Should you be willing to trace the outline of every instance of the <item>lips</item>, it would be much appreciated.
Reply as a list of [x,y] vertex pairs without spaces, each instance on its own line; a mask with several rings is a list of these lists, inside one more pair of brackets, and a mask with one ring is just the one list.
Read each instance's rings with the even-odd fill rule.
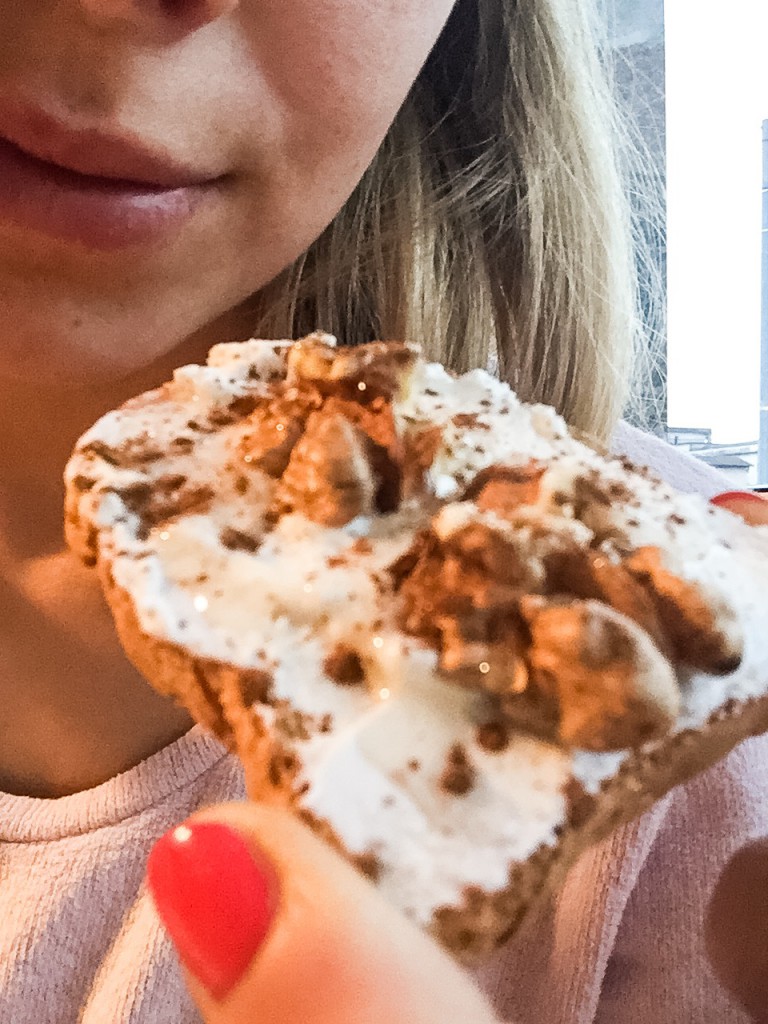
[[107,127],[69,125],[38,108],[0,102],[0,137],[12,143],[29,156],[85,176],[119,180],[139,185],[176,188],[202,184],[215,180],[221,176],[220,172],[200,170],[188,166],[140,139],[130,131]]
[[70,127],[38,109],[0,106],[0,220],[60,239],[74,241],[92,250],[114,249],[152,241],[183,225],[204,202],[214,200],[226,175],[191,168],[126,132],[92,127]]

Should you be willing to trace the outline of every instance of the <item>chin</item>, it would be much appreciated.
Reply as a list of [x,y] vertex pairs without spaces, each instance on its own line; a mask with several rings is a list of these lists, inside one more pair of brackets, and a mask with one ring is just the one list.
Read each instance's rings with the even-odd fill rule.
[[[56,282],[44,274],[32,275],[18,288],[19,282],[3,275],[0,267],[0,379],[59,388],[111,388],[126,380],[127,395],[164,381],[176,365],[204,359],[210,345],[219,340],[241,340],[249,332],[237,310],[242,298],[237,289],[213,281],[208,294],[185,283],[183,287],[163,287],[159,281],[155,289],[135,289],[132,295],[103,291],[85,295],[67,286],[56,288]],[[214,299],[217,283],[220,287],[219,296]]]
[[168,318],[140,316],[139,311],[124,313],[112,318],[52,308],[32,308],[26,303],[14,309],[13,304],[4,303],[0,309],[0,374],[6,381],[33,382],[45,387],[75,388],[111,384],[145,370],[177,346],[187,333],[182,325],[165,322]]

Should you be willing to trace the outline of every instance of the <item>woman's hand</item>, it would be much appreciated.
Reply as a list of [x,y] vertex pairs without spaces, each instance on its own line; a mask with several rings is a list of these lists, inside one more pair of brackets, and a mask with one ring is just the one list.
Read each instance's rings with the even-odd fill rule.
[[288,813],[250,803],[206,809],[163,837],[151,854],[147,877],[156,905],[184,965],[189,988],[207,1024],[440,1024],[495,1024],[496,1018],[471,979],[441,949],[388,905],[366,880]]

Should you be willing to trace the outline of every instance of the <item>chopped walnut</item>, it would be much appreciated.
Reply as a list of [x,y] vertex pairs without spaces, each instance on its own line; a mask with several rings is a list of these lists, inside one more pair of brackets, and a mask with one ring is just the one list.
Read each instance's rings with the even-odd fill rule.
[[330,379],[331,371],[337,352],[335,346],[327,344],[315,336],[311,335],[301,340],[296,342],[289,348],[287,356],[287,373],[286,378],[289,383],[326,381]]
[[293,346],[288,356],[288,380],[310,382],[324,393],[354,399],[364,404],[380,396],[390,401],[399,390],[408,371],[416,360],[418,349],[407,344],[377,342],[346,348],[334,349],[316,340],[306,339]]
[[[518,600],[522,593],[537,589],[538,583],[535,562],[525,559],[512,541],[485,524],[474,522],[443,539],[431,530],[419,535],[412,548],[390,567],[396,589],[400,592],[404,624],[407,631],[438,645],[442,667],[448,672],[459,672],[468,683],[467,670],[474,677],[486,674],[485,687],[513,669]],[[479,666],[485,663],[490,667],[486,673]]]
[[323,408],[324,413],[341,415],[360,430],[367,437],[366,453],[377,482],[375,505],[377,511],[384,513],[396,510],[400,504],[402,484],[402,444],[397,434],[391,404],[378,397],[366,405],[332,396],[327,399]]
[[674,656],[681,662],[697,669],[716,674],[727,674],[738,668],[743,654],[743,638],[734,612],[721,601],[716,608],[702,594],[696,585],[681,579],[663,566],[661,553],[656,547],[644,547],[630,555],[624,563],[628,571],[649,593],[673,650]]
[[454,682],[500,695],[522,692],[528,685],[528,675],[523,655],[516,601],[513,610],[505,615],[454,616],[440,616],[438,623],[441,633],[438,665],[441,671]]
[[278,488],[276,503],[278,514],[297,510],[314,522],[331,527],[343,526],[359,515],[373,513],[377,485],[367,453],[366,436],[339,413],[327,415],[322,410],[309,416],[304,434],[295,446]]
[[545,472],[545,467],[534,461],[518,467],[497,465],[491,466],[479,472],[467,489],[464,495],[464,500],[471,500],[483,511],[491,511],[503,518],[521,505],[534,505],[538,500],[541,488],[541,479]]
[[405,431],[403,439],[402,474],[402,486],[403,498],[421,497],[428,493],[427,478],[428,472],[434,461],[442,441],[443,432],[440,427],[434,425]]
[[613,561],[606,555],[595,551],[581,548],[574,544],[566,544],[549,552],[545,557],[547,592],[552,595],[568,595],[579,598],[600,600],[634,621],[648,633],[663,653],[670,654],[670,645],[654,601],[646,589],[621,562]]
[[324,525],[342,526],[358,515],[397,510],[401,501],[403,453],[390,401],[415,357],[415,350],[406,345],[377,343],[338,351],[319,337],[313,336],[295,344],[288,353],[288,377],[270,402],[262,404],[251,414],[249,428],[239,445],[245,461],[281,480],[270,518],[295,510]]
[[277,418],[268,409],[260,410],[251,419],[254,428],[241,438],[240,449],[247,463],[254,465],[272,477],[280,477],[287,467],[293,449],[303,432],[303,423],[297,418]]
[[557,737],[564,745],[597,751],[637,747],[666,733],[674,723],[679,709],[680,694],[673,668],[644,632],[629,619],[600,602],[592,601],[553,602],[543,598],[529,596],[522,600],[520,608],[530,630],[531,644],[528,654],[532,688],[556,697],[558,708]]
[[270,401],[258,405],[249,417],[248,428],[241,438],[239,448],[245,462],[262,470],[272,477],[279,478],[287,467],[293,449],[300,438],[310,414],[320,408],[322,400],[319,394],[311,389],[302,390],[281,388],[277,395]]

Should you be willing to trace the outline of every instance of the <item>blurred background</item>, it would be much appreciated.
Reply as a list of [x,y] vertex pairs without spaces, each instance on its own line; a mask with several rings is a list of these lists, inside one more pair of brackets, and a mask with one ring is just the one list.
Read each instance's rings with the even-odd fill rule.
[[768,4],[737,0],[725,5],[706,0],[694,4],[667,0],[604,0],[619,89],[646,148],[651,176],[666,214],[665,228],[645,227],[657,274],[666,292],[666,324],[652,342],[656,370],[648,403],[647,426],[729,474],[736,488],[768,483],[768,60]]

